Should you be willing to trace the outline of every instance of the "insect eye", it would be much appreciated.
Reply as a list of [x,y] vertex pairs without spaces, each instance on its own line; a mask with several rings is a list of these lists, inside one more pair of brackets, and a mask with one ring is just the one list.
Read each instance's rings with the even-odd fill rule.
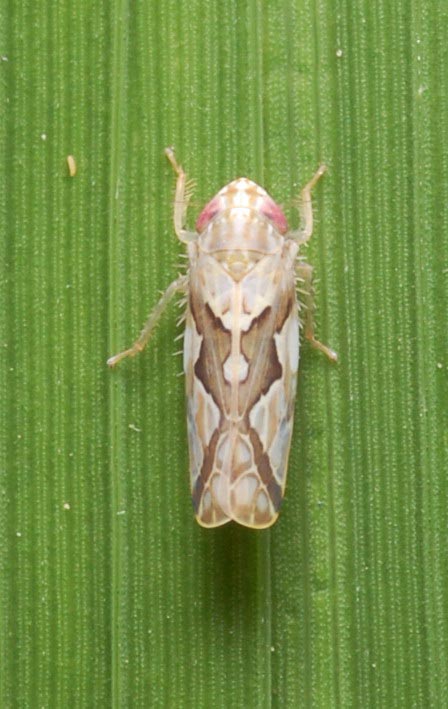
[[201,213],[198,218],[196,222],[196,229],[199,233],[203,231],[210,221],[215,217],[219,210],[217,206],[213,205],[213,207],[210,202]]
[[288,226],[286,218],[282,210],[278,205],[274,203],[263,207],[261,211],[263,215],[273,223],[281,233],[286,233]]

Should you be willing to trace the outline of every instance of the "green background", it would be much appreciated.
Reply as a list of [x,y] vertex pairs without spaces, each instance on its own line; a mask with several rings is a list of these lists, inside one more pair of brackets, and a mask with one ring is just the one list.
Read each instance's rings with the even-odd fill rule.
[[[448,707],[448,354],[448,4],[435,0],[277,0],[273,1],[127,0],[0,0],[0,703],[1,707],[306,707]],[[314,192],[316,230],[307,254],[317,273],[317,335],[340,353],[337,367],[304,345],[286,499],[278,522],[270,531],[256,532],[231,526],[210,532],[194,523],[189,496],[181,359],[175,356],[178,310],[171,308],[145,354],[110,373],[105,358],[132,342],[161,290],[176,276],[182,250],[172,230],[173,175],[162,148],[172,144],[196,186],[189,222],[221,186],[240,174],[256,179],[283,205],[294,226],[293,198],[323,160],[330,169]],[[78,175],[68,177],[66,155],[76,157]]]

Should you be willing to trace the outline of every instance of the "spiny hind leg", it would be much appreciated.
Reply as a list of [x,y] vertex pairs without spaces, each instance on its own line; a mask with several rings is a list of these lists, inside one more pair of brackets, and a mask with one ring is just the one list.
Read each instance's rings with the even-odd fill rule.
[[139,353],[144,349],[153,333],[155,328],[167,306],[177,292],[186,292],[188,281],[188,276],[181,276],[170,284],[150,314],[138,339],[133,343],[131,347],[109,358],[107,361],[108,366],[112,368],[116,366],[119,362],[127,357],[133,357]]
[[314,323],[314,293],[312,279],[313,269],[310,264],[303,262],[298,262],[296,269],[297,277],[302,287],[300,291],[303,298],[305,308],[304,329],[304,335],[310,342],[313,347],[321,351],[332,361],[336,362],[338,357],[336,352],[315,338]]
[[170,162],[177,176],[176,188],[174,202],[174,213],[173,218],[175,231],[178,238],[183,242],[188,242],[196,239],[197,236],[195,232],[188,231],[185,227],[186,215],[193,188],[193,182],[187,180],[187,177],[181,165],[177,162],[173,148],[167,147],[165,150],[165,154]]
[[291,238],[294,239],[299,243],[306,243],[310,238],[313,232],[313,216],[311,192],[313,188],[320,178],[326,171],[327,169],[326,165],[321,165],[312,178],[301,191],[299,199],[299,208],[301,220],[301,226],[296,230],[287,235]]

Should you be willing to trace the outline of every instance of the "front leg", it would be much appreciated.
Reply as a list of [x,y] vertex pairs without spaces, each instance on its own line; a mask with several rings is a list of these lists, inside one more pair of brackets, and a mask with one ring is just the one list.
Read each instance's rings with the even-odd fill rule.
[[337,362],[338,356],[336,352],[315,338],[314,325],[314,297],[312,281],[312,276],[313,270],[312,266],[304,262],[298,262],[296,269],[298,279],[303,285],[304,303],[306,310],[304,322],[304,334],[306,339],[308,339],[313,347],[321,351],[332,361]]
[[186,215],[188,206],[191,196],[194,183],[187,180],[186,174],[181,165],[179,165],[176,159],[173,148],[169,147],[165,149],[165,154],[170,162],[177,176],[174,204],[174,226],[176,234],[180,241],[187,243],[196,239],[198,235],[194,232],[188,231],[185,227]]
[[296,240],[299,244],[308,242],[313,232],[313,217],[311,191],[317,182],[327,169],[326,165],[321,165],[311,179],[301,191],[299,200],[299,208],[301,220],[301,225],[299,229],[289,233],[288,237]]
[[149,316],[140,335],[130,348],[110,357],[107,361],[108,366],[112,368],[122,360],[127,357],[133,357],[143,350],[150,338],[161,316],[174,295],[178,292],[186,292],[188,284],[188,276],[180,276],[170,284]]

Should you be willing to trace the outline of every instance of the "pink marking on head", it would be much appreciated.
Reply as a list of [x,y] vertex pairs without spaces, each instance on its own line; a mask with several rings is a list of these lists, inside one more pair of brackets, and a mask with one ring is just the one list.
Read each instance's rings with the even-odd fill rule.
[[287,220],[281,208],[268,194],[263,188],[247,178],[237,178],[219,191],[203,209],[196,222],[196,229],[198,233],[202,233],[218,213],[233,209],[244,209],[259,213],[271,222],[281,234],[287,233],[288,227]]
[[286,233],[288,229],[288,224],[285,216],[280,206],[270,197],[267,194],[260,207],[260,212],[275,225],[280,233]]
[[218,212],[220,208],[220,201],[217,195],[209,201],[202,211],[197,219],[196,224],[196,229],[199,234],[204,230],[207,225],[215,216]]

